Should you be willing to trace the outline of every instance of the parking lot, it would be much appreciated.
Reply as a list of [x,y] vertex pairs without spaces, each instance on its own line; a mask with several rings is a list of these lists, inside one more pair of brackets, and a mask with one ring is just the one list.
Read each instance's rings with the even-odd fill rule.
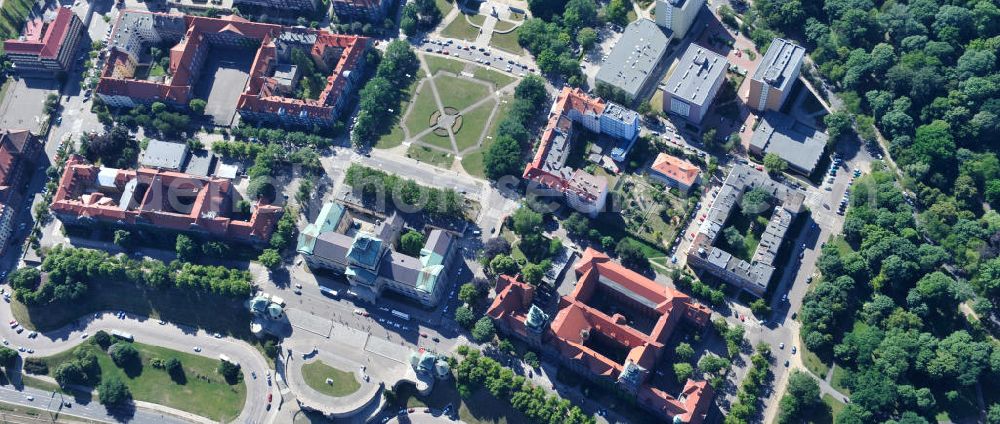
[[522,77],[528,74],[537,72],[533,65],[522,63],[519,57],[494,49],[474,46],[470,43],[450,40],[423,39],[425,40],[417,40],[416,47],[424,52],[444,55],[477,63],[502,71],[514,74]]

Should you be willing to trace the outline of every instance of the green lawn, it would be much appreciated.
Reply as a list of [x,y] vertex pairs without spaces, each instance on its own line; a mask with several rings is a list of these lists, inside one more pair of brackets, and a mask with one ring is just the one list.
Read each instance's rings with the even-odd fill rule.
[[496,48],[515,54],[522,54],[523,50],[519,44],[517,35],[520,29],[516,29],[508,33],[504,33],[494,32],[491,37],[490,41],[490,45]]
[[[466,15],[463,14],[458,16],[441,31],[442,36],[457,39],[468,41],[475,41],[479,33],[480,29],[471,25],[466,19]],[[475,21],[479,15],[474,15],[470,17]],[[481,16],[479,24],[481,25],[485,18]]]
[[416,145],[411,145],[407,151],[406,155],[419,161],[443,168],[451,168],[454,159],[452,155],[425,147]]
[[463,115],[463,124],[460,131],[454,135],[459,152],[476,145],[480,138],[495,105],[493,102],[488,102]]
[[432,76],[437,74],[440,69],[458,75],[465,69],[465,63],[459,61],[441,57],[428,55],[423,57],[425,62],[426,62]]
[[843,381],[847,376],[847,370],[840,366],[834,364],[833,373],[831,380],[831,386],[837,390],[845,395],[850,396],[851,392],[843,383]]
[[[446,135],[445,136],[441,136],[432,132],[424,136],[419,140],[430,145],[438,147],[452,151],[453,148],[450,137]],[[463,126],[464,129],[464,123]]]
[[802,360],[807,369],[813,373],[817,377],[821,379],[825,378],[825,377],[829,371],[830,366],[824,362],[817,355],[806,348],[804,344],[800,343],[800,351],[802,355]]
[[477,79],[492,83],[497,90],[508,85],[516,81],[516,78],[494,70],[477,66],[473,72],[473,76]]
[[[390,132],[382,135],[374,147],[382,149],[389,149],[401,145],[405,138],[405,133],[399,123],[395,124]],[[422,69],[418,71],[417,76],[406,90],[406,94],[403,96],[404,100],[400,103],[399,108],[396,112],[396,116],[401,116],[406,110],[412,100],[416,88],[425,75]]]
[[456,108],[461,111],[487,96],[491,93],[487,87],[478,82],[456,77],[445,75],[439,75],[434,79],[443,106]]
[[454,6],[453,5],[453,1],[443,0],[435,0],[436,6],[441,12],[442,17],[446,16]]
[[499,32],[505,32],[510,30],[517,26],[517,24],[513,22],[500,20],[494,25],[494,37]]
[[512,105],[512,99],[510,95],[505,95],[500,98],[499,108],[490,124],[479,150],[464,154],[461,163],[466,172],[474,176],[481,177],[485,177],[483,161],[484,152],[492,145],[496,132],[496,128],[509,111]]
[[[134,347],[139,351],[143,368],[136,374],[130,375],[114,364],[109,355],[94,344],[86,343],[80,346],[95,353],[103,376],[116,375],[130,388],[134,399],[163,405],[199,415],[218,421],[229,421],[238,416],[246,400],[246,385],[242,381],[235,385],[228,385],[223,377],[216,372],[219,360],[135,342]],[[165,370],[153,368],[150,362],[154,357],[165,361],[171,358],[176,358],[181,361],[185,378],[179,383],[174,381]],[[43,359],[48,363],[51,376],[58,365],[73,358],[73,349]]]
[[[342,397],[353,393],[360,389],[360,384],[355,377],[353,373],[344,371],[329,366],[318,360],[302,365],[302,371],[303,377],[308,385],[319,392],[332,397]],[[327,384],[327,379],[331,379],[333,384]]]
[[429,82],[423,84],[420,91],[412,101],[413,104],[404,122],[412,135],[415,135],[429,127],[429,121],[432,114],[439,110],[432,90]]

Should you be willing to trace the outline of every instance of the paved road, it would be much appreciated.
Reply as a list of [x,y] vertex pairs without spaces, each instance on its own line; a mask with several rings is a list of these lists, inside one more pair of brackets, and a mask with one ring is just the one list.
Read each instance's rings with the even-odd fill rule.
[[[213,358],[217,358],[219,354],[225,354],[241,364],[247,388],[247,400],[241,415],[234,421],[244,423],[257,423],[272,422],[276,411],[268,413],[264,400],[271,389],[263,379],[253,379],[249,373],[256,370],[258,375],[270,369],[261,353],[245,342],[227,337],[217,338],[202,330],[170,324],[161,325],[152,319],[130,315],[124,320],[114,318],[113,313],[102,313],[95,317],[91,314],[80,319],[81,327],[66,327],[41,334],[35,339],[27,339],[27,332],[18,334],[7,325],[0,327],[0,336],[9,341],[11,346],[22,346],[33,349],[35,353],[26,355],[38,357],[51,355],[70,349],[84,341],[83,334],[90,335],[99,330],[118,330],[128,332],[134,335],[137,341]],[[7,322],[13,319],[9,304],[5,302],[0,308],[0,321]],[[203,351],[196,353],[191,350],[196,346],[201,347]]]
[[[82,403],[71,397],[31,387],[24,387],[21,391],[5,387],[0,387],[0,402],[34,408],[48,412],[47,416],[75,417],[102,422],[116,422],[115,415],[96,401],[89,401]],[[132,421],[140,423],[155,423],[159,424],[188,423],[186,420],[159,412],[138,408],[127,413]],[[70,408],[62,405],[63,400],[71,403]]]

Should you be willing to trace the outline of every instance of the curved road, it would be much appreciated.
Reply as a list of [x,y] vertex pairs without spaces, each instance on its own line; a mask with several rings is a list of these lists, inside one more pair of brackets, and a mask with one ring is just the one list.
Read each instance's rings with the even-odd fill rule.
[[[168,323],[161,325],[155,320],[129,314],[126,319],[118,319],[110,312],[82,317],[80,327],[67,326],[50,332],[40,333],[36,339],[27,338],[28,330],[18,334],[7,323],[14,319],[9,303],[3,303],[0,307],[0,336],[9,341],[11,347],[23,346],[34,350],[34,354],[21,355],[37,357],[48,356],[73,348],[85,340],[81,338],[84,333],[90,335],[99,330],[119,330],[133,334],[136,341],[217,359],[219,354],[224,354],[240,363],[247,389],[247,398],[241,413],[234,421],[241,423],[272,423],[277,413],[277,407],[267,410],[267,396],[275,386],[268,386],[264,373],[270,370],[266,360],[260,352],[246,342],[228,337],[216,338],[203,330]],[[251,378],[250,371],[256,371],[258,379]],[[201,352],[192,352],[195,346],[201,347]],[[280,397],[274,393],[275,401]],[[169,412],[169,407],[162,410]]]

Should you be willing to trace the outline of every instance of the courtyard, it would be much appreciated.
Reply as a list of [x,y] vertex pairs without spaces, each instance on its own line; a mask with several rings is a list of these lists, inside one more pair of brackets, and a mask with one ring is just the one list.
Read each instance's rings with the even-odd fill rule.
[[212,117],[213,121],[216,125],[225,126],[231,125],[235,116],[238,100],[245,87],[249,77],[249,72],[254,55],[252,50],[244,49],[223,49],[212,47],[208,54],[199,79],[194,90],[194,97],[206,99],[205,114]]
[[376,148],[387,149],[397,149],[397,153],[436,166],[449,169],[460,169],[475,176],[482,176],[482,151],[488,148],[496,125],[507,111],[506,105],[518,79],[507,74],[470,63],[441,57],[421,54],[422,71],[418,80],[411,89],[411,95],[398,125],[377,143]]

